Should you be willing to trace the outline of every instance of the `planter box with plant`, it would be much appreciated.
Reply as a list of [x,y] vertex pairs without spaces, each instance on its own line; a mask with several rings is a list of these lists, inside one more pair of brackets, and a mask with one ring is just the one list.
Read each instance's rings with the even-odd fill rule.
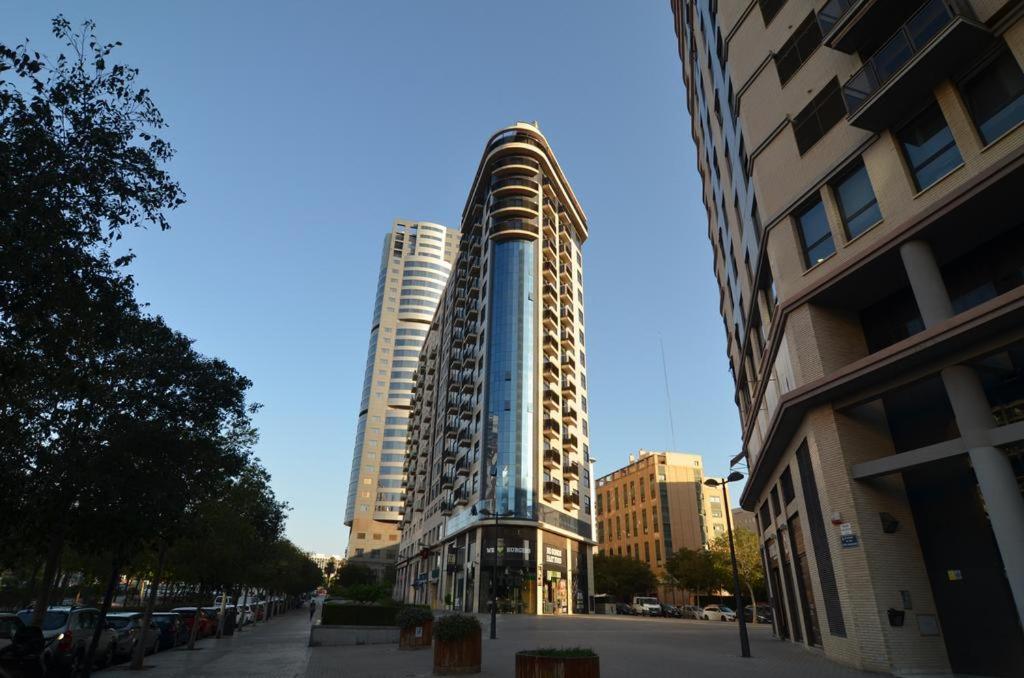
[[411,605],[400,608],[395,617],[395,623],[400,629],[399,650],[407,650],[430,648],[432,640],[432,629],[433,615],[429,607]]
[[436,620],[433,625],[434,646],[433,659],[433,670],[435,675],[480,673],[481,667],[481,642],[482,628],[476,616],[455,613],[443,616]]
[[600,678],[599,656],[593,650],[586,648],[546,648],[542,649],[521,651],[516,653],[515,672],[516,678]]

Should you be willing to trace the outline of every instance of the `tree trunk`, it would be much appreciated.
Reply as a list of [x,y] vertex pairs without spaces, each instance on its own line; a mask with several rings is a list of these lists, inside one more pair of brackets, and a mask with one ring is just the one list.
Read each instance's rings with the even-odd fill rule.
[[[150,588],[142,622],[142,640],[144,641],[150,625],[163,570],[167,548],[166,543],[161,540],[156,570],[153,578],[150,583]],[[140,642],[133,652],[130,668],[132,670],[140,670],[144,668],[145,644]]]
[[41,627],[42,621],[49,605],[52,588],[63,550],[64,542],[64,529],[59,529],[52,534],[48,548],[43,575],[34,605],[31,626]]
[[190,631],[189,640],[187,647],[188,650],[193,650],[198,633],[199,625],[200,627],[201,611],[197,603],[195,609],[195,613],[194,613],[192,626]]
[[82,670],[82,678],[88,678],[90,675],[99,641],[106,628],[106,617],[111,607],[120,569],[120,558],[116,553],[111,560],[111,570],[99,615],[89,645]]
[[753,588],[748,584],[748,590],[750,594],[751,605],[752,609],[752,624],[756,625],[758,623],[757,618],[757,603]]

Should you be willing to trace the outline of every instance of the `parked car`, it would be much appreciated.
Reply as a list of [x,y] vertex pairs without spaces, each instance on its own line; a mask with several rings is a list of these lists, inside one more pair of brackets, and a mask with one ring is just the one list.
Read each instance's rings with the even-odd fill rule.
[[[219,608],[221,605],[223,596],[217,595],[214,600],[213,606]],[[227,598],[226,605],[233,605],[233,597],[229,596]]]
[[160,650],[170,649],[187,642],[189,634],[189,629],[181,615],[173,612],[155,613],[152,616],[153,623],[158,627],[160,632],[159,636]]
[[198,621],[197,638],[203,638],[214,634],[216,630],[216,624],[215,620],[211,619],[203,609],[198,610],[194,607],[178,607],[170,611],[180,615],[184,622],[190,635],[194,623],[198,616]]
[[669,604],[661,604],[662,616],[676,618],[682,618],[682,613],[679,607]]
[[255,620],[255,613],[251,605],[243,605],[238,608],[239,612],[239,623],[243,625],[252,624]]
[[[100,616],[99,610],[93,608],[66,606],[50,606],[45,613],[41,624],[44,643],[42,659],[48,673],[56,673],[63,672],[75,675],[83,668],[87,651]],[[106,628],[101,634],[95,657],[94,663],[100,666],[105,666],[111,663],[116,655],[117,637],[112,629]],[[30,624],[33,614],[31,609],[19,611],[18,616],[25,625]]]
[[[772,612],[771,607],[767,604],[757,604],[757,622],[768,624],[772,623]],[[744,608],[744,620],[749,623],[752,622],[752,618],[753,614],[751,605],[746,605]]]
[[661,612],[661,606],[657,598],[653,597],[638,596],[633,598],[632,606],[635,614],[647,616],[660,616]]
[[709,605],[703,608],[702,618],[705,620],[726,621],[735,621],[736,617],[735,613],[729,607],[721,605]]
[[703,608],[695,605],[686,605],[681,608],[681,616],[685,619],[693,619],[698,620],[703,618]]
[[143,635],[142,631],[143,613],[139,612],[130,612],[128,613],[113,613],[106,615],[107,623],[118,633],[118,641],[117,654],[122,657],[130,657],[136,647],[141,643],[145,649],[145,654],[152,654],[159,651],[160,639],[160,628],[151,621],[149,627]]
[[624,603],[616,603],[615,606],[616,610],[616,614],[623,615],[633,615],[637,614],[632,610],[634,609],[628,604]]
[[22,621],[15,613],[0,613],[0,650],[10,645],[13,641],[14,637],[19,630],[25,626]]
[[0,676],[7,678],[43,678],[45,671],[43,656],[45,649],[45,643],[41,629],[37,627],[24,625],[19,618],[15,617],[20,625],[7,645],[0,650]]
[[[209,635],[215,635],[220,622],[221,611],[219,607],[211,607],[202,608],[204,613],[210,618],[212,627]],[[226,616],[229,612],[230,608],[224,612]]]

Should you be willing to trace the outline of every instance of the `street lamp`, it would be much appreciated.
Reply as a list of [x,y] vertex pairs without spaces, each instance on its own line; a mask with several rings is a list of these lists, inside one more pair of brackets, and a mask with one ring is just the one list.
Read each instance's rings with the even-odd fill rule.
[[494,518],[495,533],[494,540],[494,554],[492,564],[492,572],[490,586],[491,591],[490,604],[490,639],[496,639],[496,585],[498,566],[498,536],[499,518],[515,516],[515,512],[498,512],[489,510],[485,508],[478,509],[474,506],[471,512],[474,515],[480,515]]
[[[740,582],[733,538],[733,534],[731,522],[731,511],[729,506],[727,484],[741,480],[745,477],[740,471],[734,471],[726,478],[718,479],[710,478],[704,481],[705,485],[711,487],[721,486],[723,490],[728,537],[733,577],[739,627],[741,648],[741,656],[747,658],[751,656],[747,631],[744,614]],[[752,613],[756,615],[756,610],[752,609]]]

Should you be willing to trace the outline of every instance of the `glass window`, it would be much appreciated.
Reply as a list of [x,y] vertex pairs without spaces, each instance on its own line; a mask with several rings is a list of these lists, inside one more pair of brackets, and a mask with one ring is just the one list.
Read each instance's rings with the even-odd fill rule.
[[881,219],[881,214],[864,163],[859,163],[839,179],[833,186],[848,237],[852,239],[861,234]]
[[821,30],[813,11],[794,32],[775,56],[775,61],[780,81],[784,85],[799,69],[820,44],[822,37]]
[[1012,54],[1006,51],[989,64],[985,69],[963,85],[962,92],[982,140],[987,145],[1024,120],[1024,73]]
[[786,0],[758,0],[758,2],[762,15],[765,26],[769,25],[772,20],[785,4]]
[[808,207],[796,217],[799,232],[804,255],[805,265],[809,268],[825,260],[835,252],[835,246],[829,226],[823,202],[819,199],[812,205]]
[[951,132],[936,102],[932,102],[929,106],[897,133],[918,190],[922,190],[933,184],[962,163],[962,158]]
[[799,152],[802,156],[846,115],[846,107],[843,101],[841,90],[837,78],[833,78],[793,119],[793,129]]

